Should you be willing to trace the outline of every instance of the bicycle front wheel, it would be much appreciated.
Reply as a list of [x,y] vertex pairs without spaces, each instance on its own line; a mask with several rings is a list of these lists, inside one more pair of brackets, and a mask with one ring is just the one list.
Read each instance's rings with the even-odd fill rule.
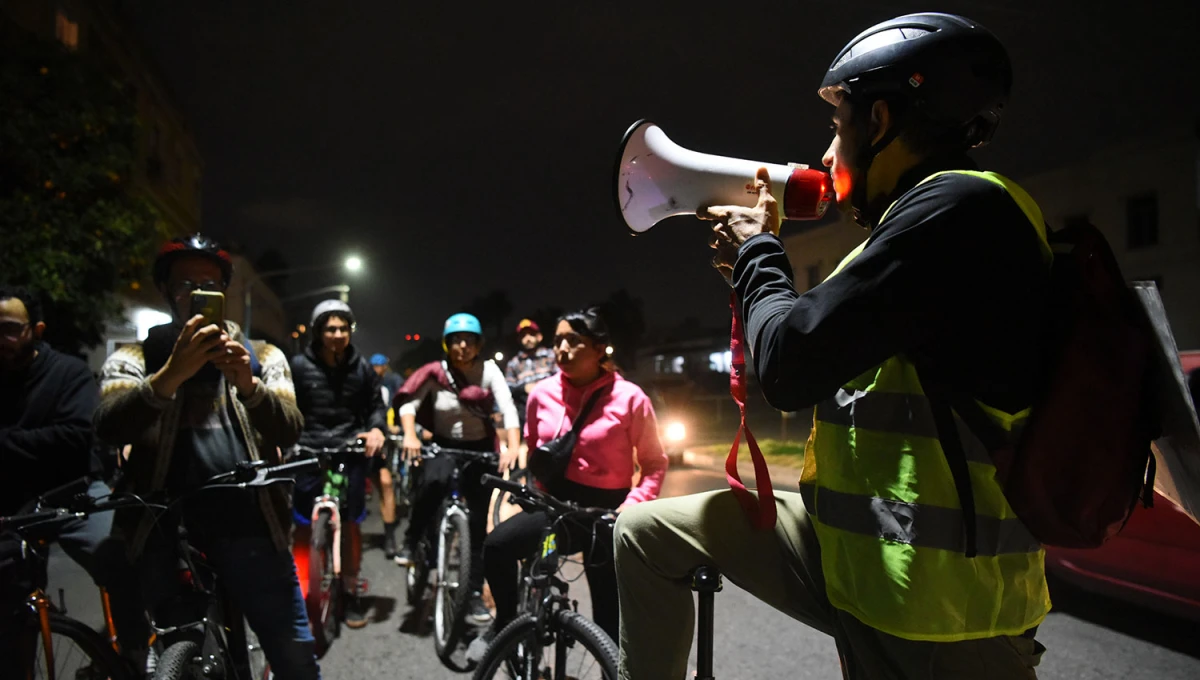
[[331,512],[323,509],[312,524],[306,608],[315,642],[317,656],[323,656],[339,631],[339,610],[341,590],[339,577],[334,573],[333,556],[338,547],[334,544]]
[[191,639],[174,643],[167,647],[158,660],[153,680],[180,680],[204,677],[204,673],[194,665],[200,654],[201,644]]
[[466,515],[452,505],[443,516],[439,533],[434,614],[434,641],[436,653],[443,664],[454,670],[460,671],[471,670],[468,662],[459,662],[455,657],[465,629],[463,615],[470,592],[469,582],[471,566],[471,544],[470,532]]
[[616,646],[598,625],[575,612],[564,610],[553,614],[547,636],[538,637],[536,618],[529,614],[524,614],[516,618],[499,633],[482,656],[473,680],[538,680],[542,678],[570,678],[574,680],[617,680],[618,652]]
[[16,636],[20,649],[27,650],[31,673],[27,675],[37,680],[51,677],[90,680],[133,680],[132,671],[100,635],[82,623],[57,612],[50,612],[49,619],[53,655],[51,659],[46,658],[40,621],[37,615],[30,615]]

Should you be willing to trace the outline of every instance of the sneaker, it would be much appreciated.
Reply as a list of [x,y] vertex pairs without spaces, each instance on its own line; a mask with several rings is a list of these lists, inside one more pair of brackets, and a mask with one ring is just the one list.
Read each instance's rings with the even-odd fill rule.
[[347,593],[344,608],[344,621],[347,627],[354,629],[359,629],[364,627],[368,624],[367,613],[367,608],[365,604],[364,599],[360,594],[354,593]]
[[489,624],[492,620],[491,612],[483,602],[480,593],[473,593],[467,600],[465,607],[464,619],[467,623],[480,626]]
[[413,555],[413,551],[409,546],[405,546],[395,553],[394,560],[397,565],[405,568],[413,566],[414,562]]
[[477,664],[481,661],[487,649],[495,638],[497,633],[496,626],[493,624],[487,628],[484,632],[474,639],[469,643],[466,653],[466,658],[469,662]]

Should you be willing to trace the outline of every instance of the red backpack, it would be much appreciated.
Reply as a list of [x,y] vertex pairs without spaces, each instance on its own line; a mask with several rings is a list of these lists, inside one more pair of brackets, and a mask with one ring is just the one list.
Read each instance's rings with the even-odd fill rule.
[[926,386],[943,449],[954,477],[963,512],[969,557],[975,553],[974,502],[965,458],[950,406],[991,453],[1005,498],[1033,536],[1045,545],[1078,548],[1097,547],[1123,527],[1139,498],[1149,508],[1153,495],[1154,465],[1151,443],[1159,434],[1158,412],[1151,396],[1154,336],[1105,239],[1093,225],[1075,225],[1047,235],[1054,255],[1049,284],[1048,315],[1040,383],[1027,424],[1014,443],[972,398],[934,384]]

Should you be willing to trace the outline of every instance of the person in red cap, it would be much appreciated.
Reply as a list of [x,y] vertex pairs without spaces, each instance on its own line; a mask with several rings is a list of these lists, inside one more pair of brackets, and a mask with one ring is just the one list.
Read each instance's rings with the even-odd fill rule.
[[543,335],[537,323],[530,319],[522,319],[516,329],[522,348],[507,364],[505,375],[506,381],[512,393],[520,420],[521,431],[524,431],[526,416],[526,404],[527,396],[538,382],[554,375],[557,371],[555,355],[551,349],[542,345]]

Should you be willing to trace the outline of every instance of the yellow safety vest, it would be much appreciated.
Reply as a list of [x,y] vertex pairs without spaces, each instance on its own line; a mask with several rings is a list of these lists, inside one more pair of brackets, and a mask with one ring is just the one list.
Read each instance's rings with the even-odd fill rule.
[[[983,444],[957,419],[974,492],[977,521],[977,557],[966,558],[962,514],[955,485],[938,438],[931,409],[913,363],[897,355],[847,383],[834,397],[817,404],[801,476],[801,490],[819,539],[828,597],[833,605],[874,628],[908,640],[953,641],[1019,634],[1042,622],[1050,608],[1042,547],[1012,511],[994,477],[996,470]],[[1051,257],[1039,206],[1016,183],[994,173],[955,171],[990,181],[1004,188],[1034,225],[1044,246],[1043,257]],[[1013,437],[1020,431],[1030,411],[1010,415],[981,404],[990,417]],[[862,251],[865,241],[841,262],[832,278]]]

